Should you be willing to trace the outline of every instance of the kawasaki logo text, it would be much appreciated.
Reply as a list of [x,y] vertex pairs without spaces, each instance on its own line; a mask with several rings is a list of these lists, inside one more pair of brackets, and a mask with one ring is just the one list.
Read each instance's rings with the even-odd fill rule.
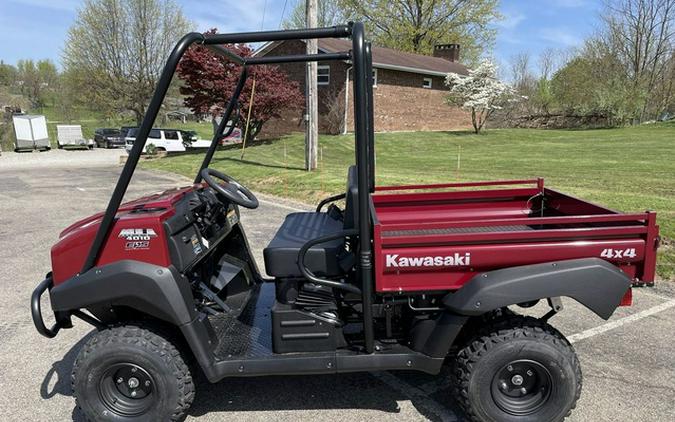
[[458,266],[470,266],[471,253],[466,253],[462,254],[458,253],[454,253],[454,255],[440,256],[405,257],[402,257],[397,254],[386,254],[386,267],[392,267],[396,268],[403,267],[435,267]]

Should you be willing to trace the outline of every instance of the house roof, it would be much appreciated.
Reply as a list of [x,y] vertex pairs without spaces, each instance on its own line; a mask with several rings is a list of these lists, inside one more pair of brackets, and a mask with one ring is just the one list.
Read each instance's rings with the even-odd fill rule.
[[[387,69],[437,76],[444,76],[449,73],[455,73],[464,75],[468,74],[468,68],[462,64],[457,62],[452,62],[443,58],[404,52],[389,48],[372,46],[373,67]],[[318,39],[318,48],[319,52],[328,53],[347,51],[351,50],[351,41],[343,39]],[[253,54],[255,55],[265,55],[272,50],[283,41],[269,43],[264,45]]]

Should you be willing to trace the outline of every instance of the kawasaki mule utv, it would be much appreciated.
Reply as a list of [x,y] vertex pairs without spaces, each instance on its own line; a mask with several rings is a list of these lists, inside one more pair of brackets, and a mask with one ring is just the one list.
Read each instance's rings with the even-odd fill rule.
[[[169,58],[106,211],[77,222],[63,231],[51,251],[52,269],[32,295],[32,316],[38,332],[51,339],[77,317],[97,328],[81,350],[73,368],[73,386],[78,405],[91,420],[179,420],[186,414],[195,394],[192,374],[199,370],[213,383],[228,377],[336,373],[383,370],[415,370],[437,375],[447,363],[457,391],[454,397],[471,421],[553,421],[563,419],[574,407],[582,388],[580,365],[571,344],[546,321],[561,309],[560,297],[570,296],[606,320],[618,306],[630,304],[632,283],[653,283],[658,235],[654,213],[621,214],[544,187],[543,179],[429,185],[375,186],[371,49],[361,23],[328,28],[232,34],[188,34],[176,45]],[[353,76],[356,165],[349,168],[345,192],[322,201],[314,212],[290,213],[264,251],[265,270],[273,279],[263,278],[254,261],[240,218],[239,207],[254,209],[259,205],[253,192],[209,165],[220,139],[229,135],[224,122],[230,121],[251,65],[328,60],[351,61]],[[241,66],[241,76],[193,185],[120,204],[179,60],[191,44],[199,44]],[[240,57],[223,48],[222,44],[311,38],[351,38],[351,51],[313,55]],[[529,306],[546,300],[552,309],[539,318],[517,315],[509,305]],[[40,309],[40,297],[48,291],[56,323],[46,328]],[[335,203],[344,199],[343,210]]]

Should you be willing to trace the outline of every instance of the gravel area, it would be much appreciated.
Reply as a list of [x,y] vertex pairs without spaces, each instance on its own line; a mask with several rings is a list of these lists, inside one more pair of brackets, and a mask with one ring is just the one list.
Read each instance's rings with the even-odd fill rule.
[[54,149],[47,151],[40,152],[36,151],[32,152],[9,152],[3,151],[0,156],[0,169],[21,168],[28,168],[33,169],[45,166],[55,167],[68,166],[84,167],[95,166],[107,166],[119,164],[120,160],[120,156],[127,156],[126,151],[120,148],[109,149],[96,148],[92,150],[76,149]]

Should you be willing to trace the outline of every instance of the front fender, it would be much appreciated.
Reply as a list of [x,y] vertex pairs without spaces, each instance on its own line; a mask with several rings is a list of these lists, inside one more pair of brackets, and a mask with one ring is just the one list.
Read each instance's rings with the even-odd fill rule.
[[565,296],[573,298],[604,319],[608,319],[619,305],[623,296],[631,285],[631,279],[615,266],[599,258],[585,258],[507,268],[478,274],[457,291],[444,297],[443,304],[451,311],[462,315],[475,316],[499,308],[511,305],[545,298]]
[[129,307],[178,326],[192,321],[195,317],[192,294],[188,282],[176,271],[172,269],[132,260],[124,260],[107,265],[94,268],[83,274],[75,276],[50,290],[51,305],[54,311],[70,311],[97,305],[105,304]]

